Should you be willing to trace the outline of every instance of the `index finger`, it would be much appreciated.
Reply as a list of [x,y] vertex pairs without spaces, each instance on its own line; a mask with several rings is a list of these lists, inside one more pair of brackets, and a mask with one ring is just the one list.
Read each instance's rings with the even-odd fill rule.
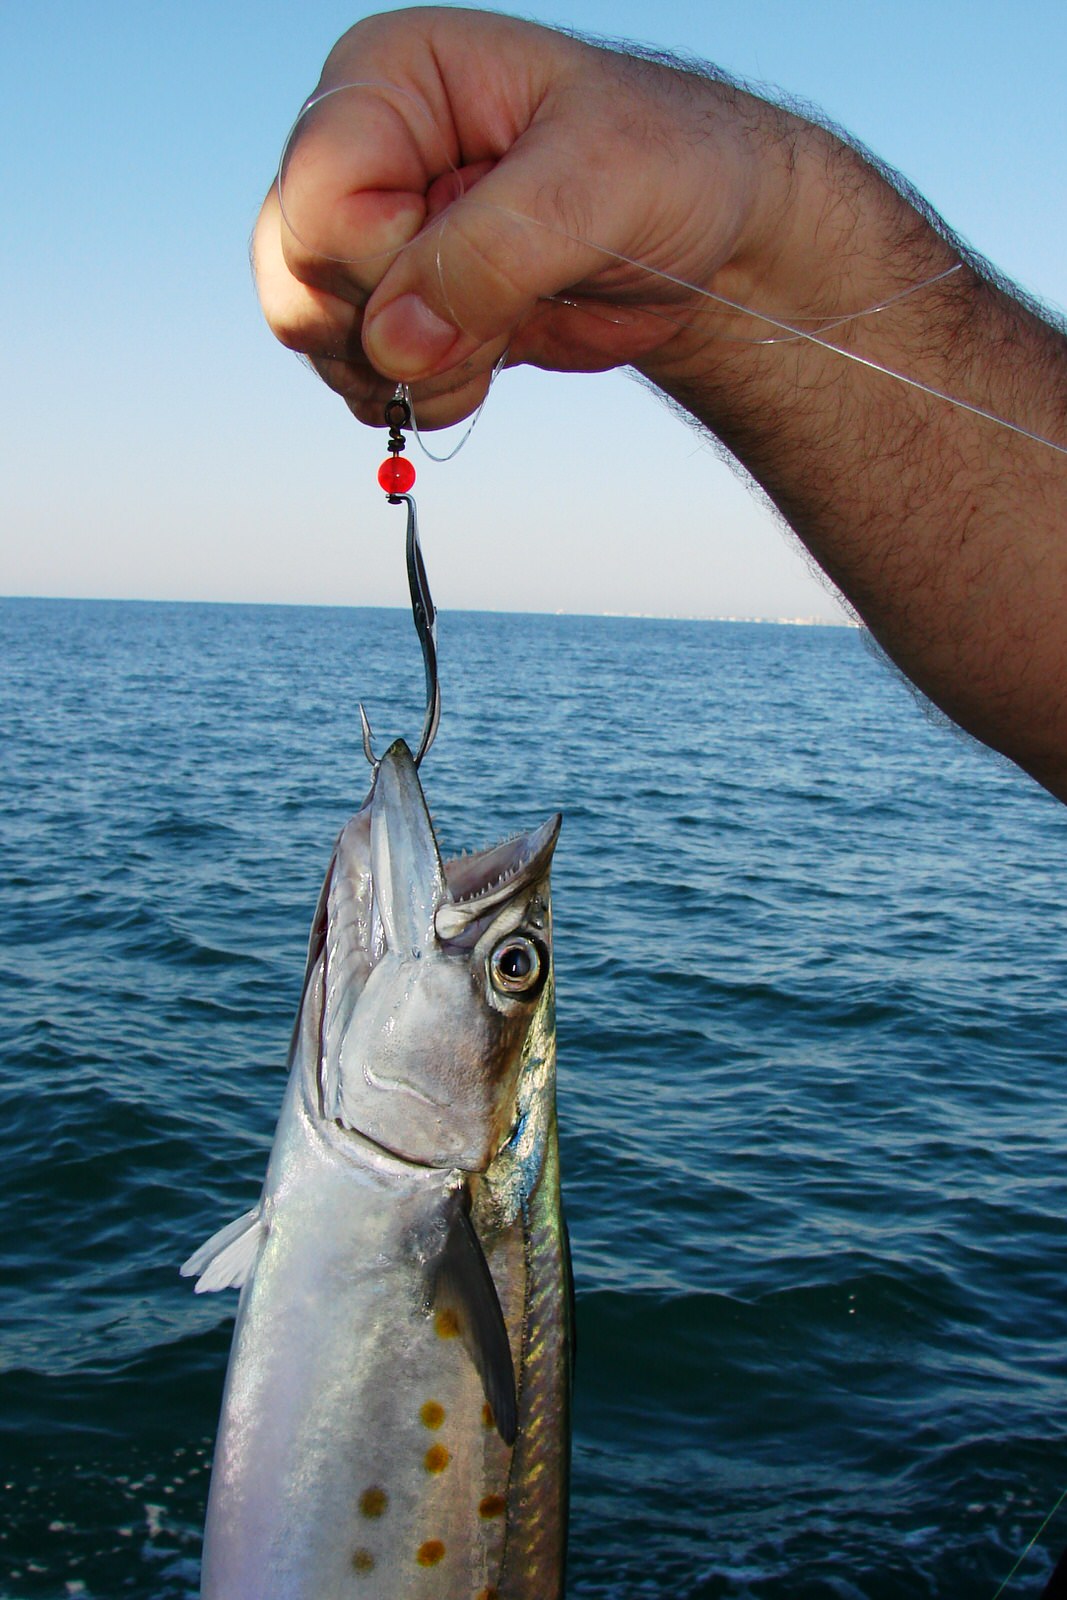
[[396,86],[370,80],[343,84],[317,92],[302,111],[284,148],[277,184],[283,257],[290,272],[300,281],[362,304],[406,244],[418,234],[427,217],[427,195],[436,179],[455,172],[454,163],[424,104],[414,95]]

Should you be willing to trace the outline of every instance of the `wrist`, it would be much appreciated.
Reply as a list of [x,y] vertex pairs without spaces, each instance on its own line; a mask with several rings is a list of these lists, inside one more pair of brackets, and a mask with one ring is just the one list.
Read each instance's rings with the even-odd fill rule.
[[[826,130],[783,109],[743,95],[737,110],[749,199],[729,256],[696,284],[685,327],[638,364],[645,377],[686,403],[696,388],[728,389],[739,374],[752,375],[770,342],[789,341],[792,327],[820,335],[847,349],[862,336],[866,352],[877,357],[878,323],[859,316],[954,263],[954,251],[863,154]],[[714,152],[702,182],[714,183]]]

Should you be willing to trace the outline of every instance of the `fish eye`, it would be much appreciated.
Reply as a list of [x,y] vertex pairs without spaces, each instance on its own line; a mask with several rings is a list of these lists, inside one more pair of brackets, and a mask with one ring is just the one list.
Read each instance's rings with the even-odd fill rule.
[[546,969],[545,957],[539,946],[529,938],[519,935],[511,935],[496,946],[489,958],[489,973],[494,987],[503,994],[531,997],[541,988]]

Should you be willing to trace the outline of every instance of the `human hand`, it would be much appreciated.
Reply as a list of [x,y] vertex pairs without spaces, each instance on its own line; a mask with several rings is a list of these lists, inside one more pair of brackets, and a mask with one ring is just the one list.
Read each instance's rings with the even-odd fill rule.
[[1063,484],[1062,430],[1066,348],[1061,334],[961,262],[956,245],[847,141],[715,78],[616,53],[498,14],[424,8],[365,19],[338,42],[289,147],[281,197],[272,189],[256,229],[255,260],[264,312],[280,340],[305,354],[360,419],[376,425],[398,379],[411,383],[421,427],[445,426],[475,411],[499,357],[563,371],[633,364],[717,435],[752,473],[899,666],[950,715],[1067,799],[1067,723],[1061,598],[1067,585],[1062,524]]
[[764,268],[769,241],[780,224],[783,164],[763,159],[781,133],[782,114],[723,83],[602,49],[534,25],[490,13],[426,8],[368,18],[343,37],[327,59],[317,94],[288,147],[281,194],[272,187],[257,225],[254,250],[258,287],[268,323],[285,345],[304,353],[361,420],[377,425],[398,379],[412,383],[421,427],[447,426],[476,410],[500,356],[552,369],[592,371],[635,362],[651,370],[691,355],[702,287],[743,299]]

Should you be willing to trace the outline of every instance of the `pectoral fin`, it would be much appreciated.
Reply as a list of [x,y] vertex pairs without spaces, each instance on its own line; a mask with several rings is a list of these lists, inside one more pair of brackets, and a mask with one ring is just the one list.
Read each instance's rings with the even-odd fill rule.
[[183,1277],[197,1276],[195,1292],[201,1293],[242,1286],[251,1275],[267,1230],[257,1207],[218,1231],[181,1266],[180,1273]]
[[431,1296],[436,1317],[454,1316],[458,1332],[476,1368],[500,1437],[509,1446],[514,1443],[517,1429],[517,1402],[512,1354],[504,1318],[492,1274],[461,1194],[454,1196],[444,1247],[431,1265]]

